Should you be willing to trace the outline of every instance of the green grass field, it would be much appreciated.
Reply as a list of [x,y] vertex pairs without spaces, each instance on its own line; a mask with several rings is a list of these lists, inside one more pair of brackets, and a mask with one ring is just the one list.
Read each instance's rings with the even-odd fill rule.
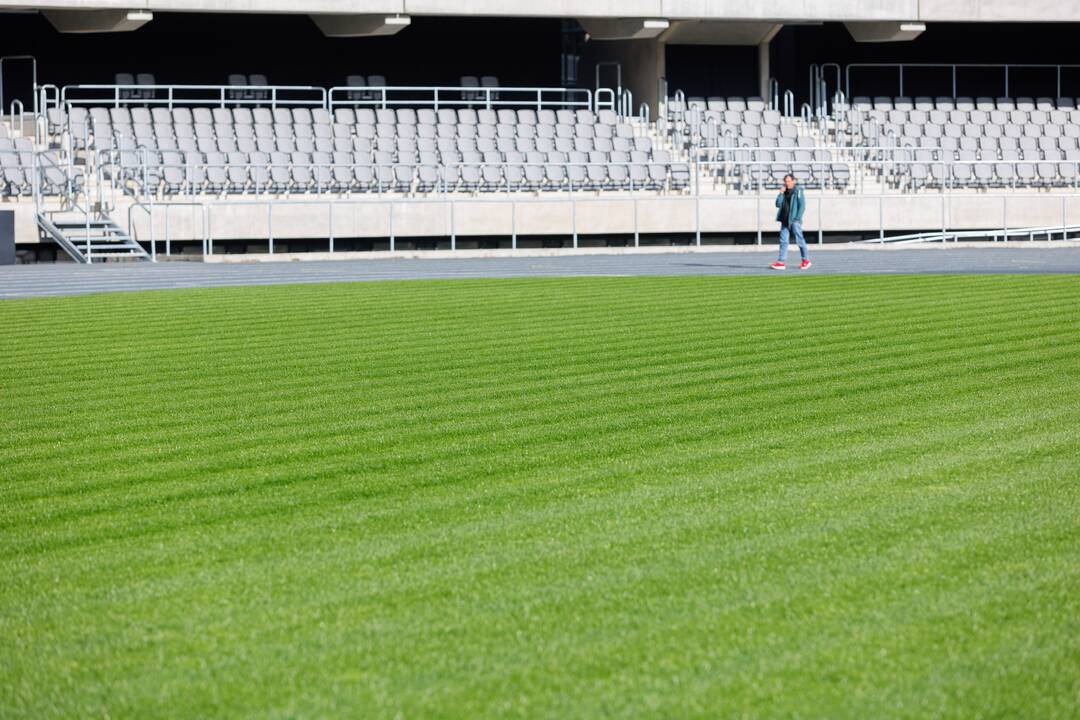
[[580,717],[1077,718],[1080,705],[1080,277],[775,278],[771,277],[418,282],[180,291],[0,303],[0,718],[162,717]]

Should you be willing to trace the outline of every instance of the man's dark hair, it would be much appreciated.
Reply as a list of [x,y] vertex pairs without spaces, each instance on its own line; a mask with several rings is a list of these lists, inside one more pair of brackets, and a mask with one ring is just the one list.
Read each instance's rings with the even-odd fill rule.
[[790,174],[786,174],[783,179],[785,180],[789,178],[793,180],[795,180],[795,179],[794,175],[789,173]]

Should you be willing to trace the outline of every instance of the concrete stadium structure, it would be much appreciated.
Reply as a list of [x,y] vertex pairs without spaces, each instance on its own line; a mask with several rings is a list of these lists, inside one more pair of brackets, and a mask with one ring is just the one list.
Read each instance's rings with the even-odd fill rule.
[[[124,44],[180,17],[228,16],[263,39],[287,44],[293,35],[275,36],[268,18],[293,15],[296,6],[272,1],[0,2],[0,18],[35,17],[32,55],[0,26],[0,211],[15,212],[16,242],[33,257],[55,246],[80,261],[239,252],[519,248],[761,243],[775,229],[773,200],[780,178],[790,171],[811,190],[805,226],[811,241],[1062,238],[1080,236],[1080,68],[1039,37],[1053,26],[1021,23],[1068,23],[1080,18],[1080,2],[1020,3],[1001,0],[827,0],[771,5],[712,0],[634,0],[548,3],[430,0],[314,0],[303,7],[326,46],[312,36],[298,56],[317,57],[328,48],[377,49],[385,57],[440,55],[432,34],[452,49],[457,32],[483,20],[486,36],[510,44],[544,17],[562,22],[562,83],[541,82],[544,72],[512,69],[522,57],[477,56],[468,73],[399,83],[393,59],[365,75],[270,66],[273,78],[289,73],[300,82],[274,83],[242,56],[184,75],[183,64],[124,51]],[[991,45],[975,63],[946,39],[957,21],[1017,36],[1011,55]],[[77,63],[87,49],[129,57],[105,80]],[[834,53],[827,62],[802,62],[800,41],[808,33]],[[49,60],[83,37],[67,65]],[[828,41],[831,26],[843,29],[848,46]],[[741,93],[724,91],[737,75]],[[172,28],[159,37],[185,37]],[[923,63],[928,46],[938,54]]]

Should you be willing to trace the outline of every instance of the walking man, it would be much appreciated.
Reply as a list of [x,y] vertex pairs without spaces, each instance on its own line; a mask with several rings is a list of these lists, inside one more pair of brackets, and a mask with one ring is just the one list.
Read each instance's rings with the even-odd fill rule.
[[786,270],[786,261],[790,239],[793,235],[799,248],[801,256],[800,270],[808,270],[812,264],[809,259],[807,245],[803,234],[802,223],[805,207],[805,196],[802,187],[798,186],[793,175],[789,174],[783,178],[784,190],[777,197],[775,203],[778,209],[777,220],[781,224],[779,246],[779,257],[778,261],[769,266],[772,270]]

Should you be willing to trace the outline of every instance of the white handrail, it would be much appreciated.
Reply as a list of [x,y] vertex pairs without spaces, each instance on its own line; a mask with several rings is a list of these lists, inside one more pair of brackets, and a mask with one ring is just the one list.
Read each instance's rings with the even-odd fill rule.
[[[62,105],[98,106],[109,105],[116,107],[129,106],[165,106],[171,109],[174,105],[189,106],[241,107],[268,105],[272,107],[327,107],[327,90],[321,87],[272,85],[264,86],[196,85],[138,85],[79,84],[63,86],[59,99]],[[134,91],[153,93],[152,97],[132,97],[125,94]],[[266,98],[251,98],[237,97],[240,93],[266,94]],[[77,97],[82,93],[92,93],[106,91],[108,96]],[[313,94],[315,98],[290,98],[288,94]]]
[[[593,91],[585,88],[531,87],[508,87],[484,88],[453,86],[387,86],[371,87],[336,86],[329,89],[327,108],[332,111],[339,107],[371,107],[384,108],[397,107],[466,108],[480,105],[487,109],[502,107],[533,107],[538,110],[561,108],[594,109]],[[607,89],[602,88],[597,90],[596,96]]]

